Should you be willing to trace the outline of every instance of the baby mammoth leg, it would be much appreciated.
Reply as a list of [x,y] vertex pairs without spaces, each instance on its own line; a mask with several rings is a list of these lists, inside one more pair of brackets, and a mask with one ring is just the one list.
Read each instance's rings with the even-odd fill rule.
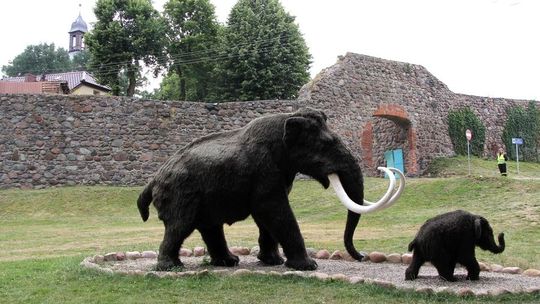
[[259,243],[260,251],[257,257],[260,261],[267,265],[280,265],[284,263],[284,259],[280,256],[278,248],[278,243],[266,229],[259,227],[259,240],[258,238]]
[[412,260],[410,265],[409,266],[406,270],[405,275],[405,279],[408,280],[415,280],[418,276],[419,270],[421,266],[425,263],[425,260],[420,252],[416,251],[413,254]]
[[158,262],[155,270],[164,271],[169,270],[174,267],[178,267],[183,266],[179,258],[179,251],[182,244],[185,239],[193,232],[194,228],[190,227],[174,222],[169,224],[165,223],[165,231],[164,238],[160,246],[159,251]]
[[432,261],[432,263],[437,270],[440,277],[447,281],[451,282],[455,282],[456,280],[454,276],[454,272],[456,264],[456,262],[446,256],[444,256],[436,259]]
[[211,258],[211,264],[215,266],[225,266],[230,267],[238,265],[239,261],[239,258],[231,253],[228,248],[224,234],[223,225],[216,225],[216,226],[201,228],[198,229],[202,236],[203,240],[206,244]]
[[474,256],[466,259],[463,259],[460,263],[467,269],[468,273],[466,279],[469,280],[479,280],[480,267],[479,266],[478,262]]

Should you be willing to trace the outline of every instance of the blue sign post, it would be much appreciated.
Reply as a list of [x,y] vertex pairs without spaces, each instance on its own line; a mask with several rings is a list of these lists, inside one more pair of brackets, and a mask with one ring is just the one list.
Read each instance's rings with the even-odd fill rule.
[[516,148],[516,154],[517,170],[517,174],[519,174],[519,157],[518,150],[519,152],[518,146],[523,144],[523,139],[521,138],[512,138],[512,144],[515,144]]

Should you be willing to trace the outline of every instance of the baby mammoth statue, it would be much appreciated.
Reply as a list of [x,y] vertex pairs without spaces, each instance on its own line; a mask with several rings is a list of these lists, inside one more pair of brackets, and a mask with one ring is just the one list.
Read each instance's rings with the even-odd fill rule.
[[505,248],[504,232],[498,235],[499,247],[495,242],[492,229],[486,219],[480,216],[461,210],[451,212],[439,215],[426,221],[422,226],[414,239],[409,245],[408,250],[413,252],[412,262],[406,270],[405,275],[405,280],[413,280],[417,278],[420,268],[425,262],[430,261],[437,270],[440,277],[448,281],[456,281],[454,274],[454,269],[458,262],[466,268],[468,273],[466,278],[469,280],[478,280],[479,276],[480,268],[475,256],[475,246],[479,246],[482,250],[488,250],[496,254],[503,252]]

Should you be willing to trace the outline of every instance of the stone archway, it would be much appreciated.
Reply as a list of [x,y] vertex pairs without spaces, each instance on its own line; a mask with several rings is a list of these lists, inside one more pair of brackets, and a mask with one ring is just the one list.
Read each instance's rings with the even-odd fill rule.
[[362,154],[366,167],[373,172],[377,172],[376,167],[382,164],[384,150],[402,148],[404,153],[405,171],[406,175],[417,175],[418,171],[416,141],[416,131],[412,124],[406,111],[401,105],[389,104],[387,105],[380,105],[373,114],[373,118],[365,124],[362,133],[361,140]]

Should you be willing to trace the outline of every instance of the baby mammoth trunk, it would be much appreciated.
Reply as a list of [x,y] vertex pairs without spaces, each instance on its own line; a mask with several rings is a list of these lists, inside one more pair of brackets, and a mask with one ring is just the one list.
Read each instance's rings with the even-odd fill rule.
[[498,236],[499,246],[496,245],[494,240],[495,239],[491,238],[492,241],[488,249],[488,250],[496,254],[501,253],[504,251],[505,247],[504,233],[500,233]]

